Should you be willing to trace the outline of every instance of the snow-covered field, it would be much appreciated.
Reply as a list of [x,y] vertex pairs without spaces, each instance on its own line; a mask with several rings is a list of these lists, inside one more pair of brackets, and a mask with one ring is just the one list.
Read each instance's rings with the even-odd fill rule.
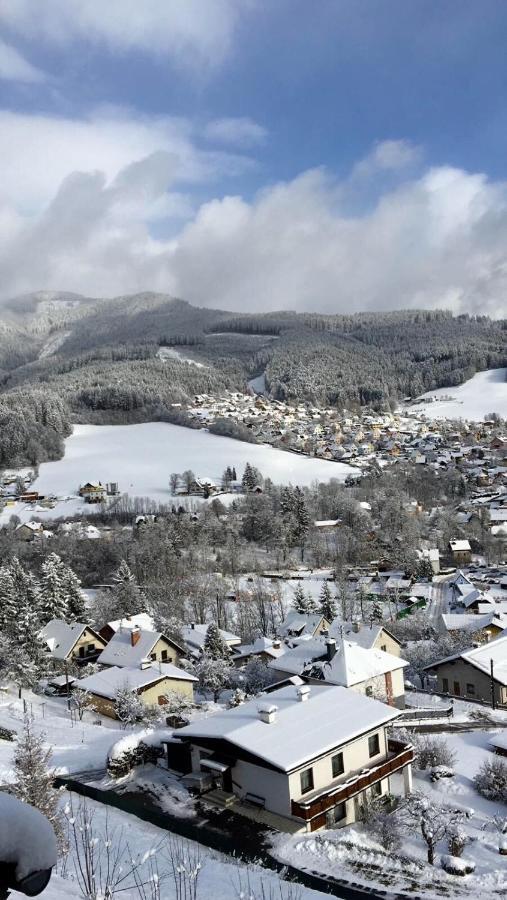
[[61,502],[52,510],[33,509],[18,504],[6,508],[0,518],[0,524],[7,521],[14,512],[23,522],[37,515],[43,520],[73,515],[80,511],[93,512],[93,507],[75,498],[78,487],[87,481],[118,482],[120,493],[127,493],[132,497],[146,497],[160,503],[170,503],[172,499],[169,484],[170,473],[192,469],[196,475],[209,477],[219,485],[224,468],[235,466],[240,478],[247,461],[257,467],[263,475],[276,483],[300,485],[308,485],[314,480],[327,481],[332,478],[343,480],[353,470],[345,464],[301,456],[275,449],[267,445],[254,445],[210,434],[204,430],[194,430],[166,423],[146,423],[137,425],[115,426],[76,425],[71,436],[65,441],[65,455],[63,459],[41,465],[39,476],[32,486],[42,494],[74,498]]
[[507,418],[507,368],[499,368],[478,373],[465,383],[456,387],[442,388],[420,395],[424,398],[428,398],[428,402],[404,408],[414,412],[418,415],[422,413],[433,419],[467,419],[473,421],[482,421],[487,414],[495,412],[503,418]]

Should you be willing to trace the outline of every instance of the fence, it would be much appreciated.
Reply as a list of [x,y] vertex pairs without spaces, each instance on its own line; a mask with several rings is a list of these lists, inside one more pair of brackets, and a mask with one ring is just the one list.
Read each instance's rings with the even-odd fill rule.
[[451,718],[454,714],[454,708],[452,704],[449,707],[436,709],[432,708],[421,708],[419,707],[407,708],[400,713],[400,719],[419,720]]

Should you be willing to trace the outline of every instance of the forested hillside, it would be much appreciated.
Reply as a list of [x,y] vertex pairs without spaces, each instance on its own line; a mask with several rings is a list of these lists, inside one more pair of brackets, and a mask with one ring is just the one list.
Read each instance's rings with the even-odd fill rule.
[[[0,306],[0,382],[1,406],[0,463],[34,462],[59,454],[70,421],[114,423],[163,419],[184,420],[184,407],[198,393],[220,393],[226,390],[245,390],[247,379],[264,372],[271,397],[355,409],[365,405],[377,409],[392,408],[401,397],[465,381],[477,371],[507,365],[507,322],[480,317],[454,316],[444,311],[407,311],[336,316],[287,312],[235,315],[223,311],[196,307],[167,295],[150,293],[104,300],[65,293],[38,292]],[[40,389],[55,415],[50,417],[37,400]],[[19,426],[13,427],[13,416],[21,417]],[[18,434],[14,447],[13,430]]]

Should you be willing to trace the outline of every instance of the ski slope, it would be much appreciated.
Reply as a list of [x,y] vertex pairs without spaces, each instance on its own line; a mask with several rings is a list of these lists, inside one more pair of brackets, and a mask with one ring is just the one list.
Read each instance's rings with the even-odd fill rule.
[[478,373],[465,383],[455,387],[442,388],[423,394],[421,398],[427,398],[428,402],[405,406],[405,410],[412,411],[418,415],[423,413],[430,419],[465,419],[473,421],[481,421],[490,413],[495,412],[503,418],[507,418],[507,368],[499,368]]

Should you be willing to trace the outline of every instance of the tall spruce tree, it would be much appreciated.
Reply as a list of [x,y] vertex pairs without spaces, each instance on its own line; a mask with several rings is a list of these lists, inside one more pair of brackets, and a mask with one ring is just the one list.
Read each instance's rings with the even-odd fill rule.
[[122,560],[118,569],[113,577],[114,585],[112,595],[112,606],[114,616],[119,619],[146,611],[146,605],[145,600],[134,575],[131,571],[126,561]]
[[215,660],[221,659],[226,660],[230,660],[230,649],[222,637],[219,628],[215,623],[211,623],[208,627],[203,647],[203,653],[209,658]]
[[337,615],[337,609],[335,600],[332,595],[331,590],[327,581],[324,581],[322,587],[319,598],[319,612],[330,624]]
[[61,573],[61,581],[67,605],[67,615],[68,621],[85,622],[87,613],[84,597],[81,588],[81,582],[71,568],[62,564]]
[[68,610],[67,599],[62,577],[64,568],[61,558],[55,553],[51,553],[45,560],[41,567],[41,574],[39,604],[40,621],[43,625],[54,619],[67,620]]
[[4,634],[12,631],[14,625],[17,606],[15,594],[14,580],[11,572],[8,566],[2,566],[0,569],[0,633]]

